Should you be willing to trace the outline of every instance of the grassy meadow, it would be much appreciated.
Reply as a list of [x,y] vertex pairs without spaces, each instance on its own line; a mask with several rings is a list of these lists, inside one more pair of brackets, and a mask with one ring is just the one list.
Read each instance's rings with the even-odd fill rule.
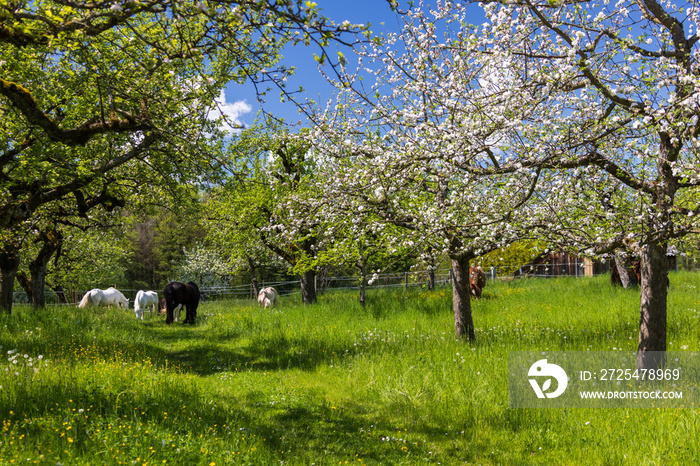
[[[509,409],[506,370],[509,351],[540,350],[635,350],[637,341],[639,292],[610,287],[607,276],[593,278],[529,279],[507,282],[489,282],[482,301],[472,301],[477,340],[474,344],[454,340],[450,288],[431,291],[416,289],[368,290],[368,307],[360,308],[356,292],[332,292],[320,296],[318,305],[302,306],[298,296],[282,298],[279,307],[265,311],[249,301],[203,302],[200,307],[198,326],[166,325],[160,316],[137,321],[132,311],[54,307],[39,311],[16,306],[12,316],[0,316],[0,464],[256,465],[421,464],[692,464],[700,461],[700,412],[688,409]],[[700,350],[700,274],[672,273],[669,303],[669,350]]]

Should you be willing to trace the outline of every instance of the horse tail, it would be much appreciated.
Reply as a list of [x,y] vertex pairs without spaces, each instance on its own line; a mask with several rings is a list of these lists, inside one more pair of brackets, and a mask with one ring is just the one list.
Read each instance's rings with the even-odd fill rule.
[[78,308],[84,308],[87,306],[88,306],[92,291],[88,291],[81,300],[79,304],[78,303]]
[[[138,313],[140,310],[140,302],[143,297],[144,293],[143,290],[139,290],[134,300],[134,311]],[[128,300],[127,302],[127,308],[128,306]]]

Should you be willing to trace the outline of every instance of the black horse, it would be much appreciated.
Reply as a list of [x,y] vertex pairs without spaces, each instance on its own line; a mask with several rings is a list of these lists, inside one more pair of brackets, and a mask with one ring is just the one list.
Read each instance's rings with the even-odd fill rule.
[[192,282],[185,284],[178,282],[171,282],[165,287],[164,294],[166,302],[166,309],[167,315],[166,320],[166,324],[172,323],[174,319],[173,312],[178,305],[183,305],[186,309],[186,316],[183,323],[188,323],[194,325],[196,320],[196,313],[200,297],[200,292],[198,286]]

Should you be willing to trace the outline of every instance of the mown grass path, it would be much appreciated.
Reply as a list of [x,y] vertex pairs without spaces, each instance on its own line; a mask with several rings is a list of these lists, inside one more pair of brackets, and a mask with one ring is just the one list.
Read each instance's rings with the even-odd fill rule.
[[[12,316],[0,316],[0,420],[0,464],[169,464],[186,465],[259,464],[685,464],[698,463],[699,412],[688,409],[509,409],[506,369],[509,350],[635,350],[638,324],[638,291],[612,288],[603,276],[592,279],[525,280],[489,283],[483,300],[472,303],[478,342],[470,344],[454,340],[450,290],[370,290],[368,307],[361,309],[353,292],[323,294],[316,306],[302,306],[289,297],[273,310],[262,310],[250,302],[204,302],[198,326],[166,325],[160,316],[137,321],[132,312],[61,307],[37,311],[19,307]],[[669,350],[699,350],[700,275],[687,273],[672,274],[669,304]]]

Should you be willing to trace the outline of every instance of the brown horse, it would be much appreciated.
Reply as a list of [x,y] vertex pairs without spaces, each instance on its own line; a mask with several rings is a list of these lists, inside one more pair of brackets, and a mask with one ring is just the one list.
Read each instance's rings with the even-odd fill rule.
[[469,273],[470,293],[479,300],[481,296],[483,288],[486,286],[486,275],[481,266],[471,266]]

